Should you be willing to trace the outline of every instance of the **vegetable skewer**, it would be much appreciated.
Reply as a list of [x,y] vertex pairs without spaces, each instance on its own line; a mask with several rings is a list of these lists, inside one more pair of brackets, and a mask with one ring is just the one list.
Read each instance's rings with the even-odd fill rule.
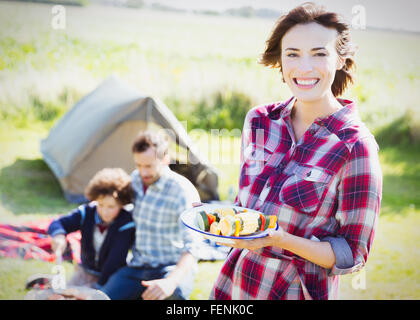
[[218,209],[214,210],[214,213],[209,214],[204,211],[200,211],[197,215],[197,224],[200,230],[212,233],[216,235],[231,236],[239,237],[239,236],[252,234],[256,232],[267,230],[269,228],[275,228],[276,226],[277,217],[273,215],[266,216],[255,212],[245,210],[241,211],[231,208],[227,209]]

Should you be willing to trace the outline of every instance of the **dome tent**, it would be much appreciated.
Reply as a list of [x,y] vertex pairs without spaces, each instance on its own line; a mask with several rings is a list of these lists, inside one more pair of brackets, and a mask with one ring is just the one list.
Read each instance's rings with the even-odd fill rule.
[[115,76],[111,76],[101,84],[97,88],[74,105],[58,122],[51,130],[47,138],[41,141],[41,152],[45,161],[58,179],[66,198],[70,202],[78,203],[85,202],[84,190],[90,180],[96,172],[106,167],[120,167],[130,174],[135,168],[131,150],[132,143],[141,130],[159,130],[166,133],[170,140],[171,169],[181,174],[187,178],[196,186],[202,201],[218,200],[218,177],[216,171],[197,152],[185,129],[170,110],[161,102],[156,99],[143,95],[133,88],[119,79]]

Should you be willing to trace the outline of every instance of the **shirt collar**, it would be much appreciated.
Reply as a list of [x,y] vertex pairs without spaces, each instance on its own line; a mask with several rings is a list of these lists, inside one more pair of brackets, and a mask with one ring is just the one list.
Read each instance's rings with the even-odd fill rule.
[[269,106],[267,112],[268,110],[268,117],[272,120],[279,120],[280,118],[284,118],[291,114],[290,113],[297,98],[293,97],[288,100],[284,102],[279,102]]
[[283,118],[289,117],[291,113],[296,100],[296,99],[297,98],[293,97],[288,101],[287,101],[285,106],[283,108],[280,113],[280,117]]
[[162,190],[164,188],[166,181],[167,178],[171,171],[169,167],[168,166],[164,166],[166,167],[162,170],[161,175],[157,181],[153,184],[150,186],[152,186],[158,189],[158,190]]
[[[330,132],[336,134],[343,128],[348,126],[353,123],[357,119],[359,118],[357,110],[356,105],[353,101],[345,99],[336,99],[344,106],[332,114],[328,116],[321,118],[316,118],[314,122],[320,126],[327,128]],[[268,111],[268,115],[270,119],[275,120],[279,120],[282,118],[284,119],[290,117],[296,99],[297,98],[293,97],[283,103],[277,103]]]
[[[150,188],[154,188],[158,190],[162,190],[164,188],[167,178],[171,171],[169,167],[167,166],[165,166],[162,170],[161,175],[158,180],[149,186],[147,187]],[[139,189],[143,190],[143,187],[144,185],[140,175],[137,170],[136,175],[136,176],[138,183],[139,183],[141,188]]]
[[97,211],[97,208],[95,208],[95,212],[94,217],[95,225],[98,224],[102,224],[104,223],[100,217]]
[[336,99],[344,106],[332,114],[328,116],[321,118],[316,118],[315,123],[326,128],[332,133],[336,134],[338,137],[338,132],[342,129],[350,126],[360,118],[357,111],[356,104],[352,101],[344,99]]

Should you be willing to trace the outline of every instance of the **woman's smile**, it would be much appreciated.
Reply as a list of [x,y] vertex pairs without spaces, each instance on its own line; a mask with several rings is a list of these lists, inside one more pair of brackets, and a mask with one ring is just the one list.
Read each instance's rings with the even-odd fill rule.
[[317,85],[319,83],[320,79],[321,78],[306,78],[300,77],[298,78],[293,78],[293,80],[297,87],[303,89],[311,89]]

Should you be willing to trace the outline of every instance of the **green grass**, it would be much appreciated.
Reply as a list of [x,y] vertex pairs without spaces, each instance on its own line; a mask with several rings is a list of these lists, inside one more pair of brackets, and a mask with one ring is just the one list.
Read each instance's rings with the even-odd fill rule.
[[[0,300],[22,300],[28,291],[25,288],[25,284],[28,277],[35,274],[52,274],[53,272],[52,268],[55,264],[37,260],[29,260],[5,258],[0,258]],[[66,279],[69,280],[73,271],[73,264],[64,261],[63,265],[65,269]]]
[[[342,276],[341,299],[420,299],[419,283],[420,257],[418,253],[420,218],[419,202],[420,176],[419,150],[404,149],[389,147],[380,151],[380,158],[384,175],[384,184],[382,210],[375,240],[365,270],[366,290],[356,290],[351,286],[357,274]],[[39,141],[48,131],[35,125],[31,128],[17,128],[10,125],[0,130],[1,149],[6,151],[0,161],[0,221],[17,223],[43,217],[48,217],[67,212],[75,206],[65,202],[57,181],[39,155]],[[23,287],[26,279],[30,274],[51,272],[51,264],[39,261],[24,261],[19,259],[1,258],[0,263],[0,299],[22,299],[25,294]],[[192,138],[198,142],[208,141],[199,146],[212,145],[220,148],[199,148],[202,153],[208,155],[209,150],[222,155],[232,160],[232,164],[218,164],[222,194],[226,199],[229,186],[237,187],[238,171],[236,163],[240,139],[225,138],[220,145],[214,143],[220,138],[192,133]],[[201,262],[191,299],[205,299],[206,300],[223,262]],[[68,278],[72,273],[72,264],[65,263]]]
[[383,197],[382,214],[398,214],[402,216],[406,213],[416,209],[420,209],[420,199],[419,195],[420,189],[420,148],[416,147],[403,149],[388,147],[380,151],[382,169],[384,173],[383,188]]
[[[164,100],[180,120],[187,120],[187,129],[201,152],[219,171],[220,184],[219,189],[222,199],[229,198],[229,189],[238,190],[240,137],[210,135],[208,131],[190,130],[216,125],[224,118],[225,124],[234,123],[229,128],[235,127],[242,119],[228,119],[234,114],[241,118],[243,110],[254,105],[287,98],[291,94],[276,72],[258,65],[257,61],[273,25],[270,20],[184,15],[143,10],[90,6],[86,8],[66,7],[66,30],[57,31],[51,28],[51,14],[49,5],[0,2],[0,223],[17,223],[66,213],[75,207],[65,201],[60,186],[40,155],[39,144],[62,114],[113,72],[143,92]],[[420,256],[418,251],[420,219],[420,146],[412,143],[420,140],[420,90],[420,64],[417,57],[420,48],[419,35],[376,31],[356,31],[353,36],[360,49],[357,58],[356,84],[346,92],[345,97],[357,100],[361,116],[372,131],[381,133],[380,159],[384,176],[382,209],[374,243],[364,272],[366,288],[358,291],[352,285],[358,275],[342,276],[341,299],[420,299],[419,284]],[[0,299],[21,299],[25,294],[23,287],[27,276],[37,272],[50,273],[51,263],[0,258]],[[221,267],[221,262],[200,263],[192,299],[206,299]],[[72,264],[64,263],[69,277],[72,272]],[[225,110],[237,103],[238,110]]]

